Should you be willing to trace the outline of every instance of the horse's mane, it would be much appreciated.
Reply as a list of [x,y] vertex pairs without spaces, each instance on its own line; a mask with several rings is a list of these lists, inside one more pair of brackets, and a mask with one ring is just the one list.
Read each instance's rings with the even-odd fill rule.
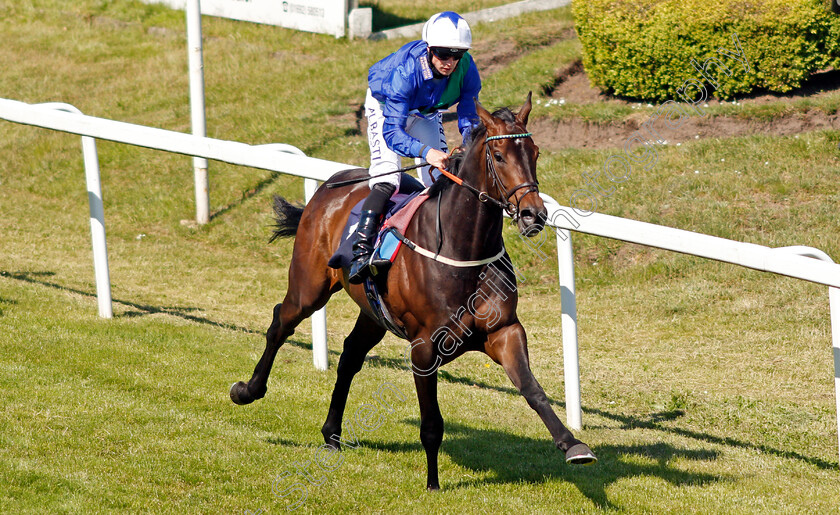
[[[472,155],[475,146],[479,145],[483,142],[487,129],[483,123],[480,123],[473,127],[470,133],[469,142],[463,152],[450,158],[450,170],[454,175],[459,176],[463,160]],[[454,182],[444,176],[441,176],[429,189],[428,195],[431,199],[449,188]],[[514,113],[508,107],[503,107],[498,109],[492,113],[493,116],[502,120],[507,123],[512,124],[516,122]]]

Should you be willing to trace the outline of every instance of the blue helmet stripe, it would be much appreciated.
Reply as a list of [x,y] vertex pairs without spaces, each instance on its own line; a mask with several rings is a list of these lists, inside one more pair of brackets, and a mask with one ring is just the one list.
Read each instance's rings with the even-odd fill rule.
[[455,28],[459,27],[458,26],[458,22],[463,18],[455,12],[449,11],[443,11],[437,19],[446,19],[450,20]]

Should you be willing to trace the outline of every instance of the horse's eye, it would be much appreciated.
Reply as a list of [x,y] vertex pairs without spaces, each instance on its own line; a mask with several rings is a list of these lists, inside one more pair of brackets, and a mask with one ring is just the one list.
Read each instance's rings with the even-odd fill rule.
[[504,160],[502,155],[500,152],[496,152],[495,151],[494,156],[497,162],[501,163],[505,161]]

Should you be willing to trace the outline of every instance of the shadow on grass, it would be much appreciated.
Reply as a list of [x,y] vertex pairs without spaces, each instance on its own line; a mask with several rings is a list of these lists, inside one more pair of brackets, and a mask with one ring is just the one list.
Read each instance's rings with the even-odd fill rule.
[[[630,445],[601,445],[596,450],[600,461],[594,466],[576,466],[565,464],[563,452],[554,448],[549,439],[537,439],[513,435],[497,430],[479,429],[450,421],[446,426],[446,432],[441,450],[460,466],[487,476],[483,479],[468,480],[450,484],[443,480],[443,489],[470,488],[487,484],[541,483],[559,479],[573,484],[600,509],[623,510],[611,502],[606,491],[611,484],[624,478],[649,477],[661,479],[675,486],[701,486],[720,481],[731,481],[727,476],[685,471],[673,464],[674,460],[711,461],[720,457],[717,451],[681,449],[665,443]],[[388,452],[423,452],[420,443],[388,443],[363,441],[362,447]],[[404,422],[419,426],[419,419],[408,419]]]
[[[679,410],[655,413],[641,418],[610,412],[604,410],[584,407],[583,412],[616,421],[621,424],[620,429],[649,429],[682,436],[699,441],[738,448],[757,450],[763,453],[789,459],[795,459],[825,470],[838,468],[836,463],[814,457],[806,456],[794,451],[777,449],[769,446],[741,440],[731,437],[723,437],[683,428],[666,426],[661,423],[679,419],[684,413]],[[206,325],[262,336],[264,332],[189,314],[200,308],[154,306],[113,299],[113,301],[133,308],[138,311],[124,313],[123,317],[136,317],[154,314],[163,314]],[[97,294],[72,288],[45,280],[44,277],[51,277],[56,274],[50,271],[18,272],[0,271],[0,276],[93,298]],[[438,376],[444,382],[480,387],[485,389],[515,396],[521,395],[514,387],[502,387],[455,375],[440,369]],[[366,361],[367,366],[390,368],[410,373],[403,359],[376,357]],[[288,339],[285,344],[308,350],[312,349],[312,344]],[[549,402],[554,405],[565,409],[565,404],[548,396]],[[337,356],[340,352],[329,350],[330,355]],[[594,450],[600,455],[602,446]],[[14,303],[14,301],[1,301],[7,303]],[[448,422],[447,429],[453,424]]]
[[[127,301],[113,298],[112,302],[133,308],[136,311],[127,311],[116,318],[134,318],[156,314],[162,314],[179,318],[193,322],[219,328],[255,335],[264,335],[265,331],[259,331],[224,322],[215,321],[208,318],[190,314],[191,312],[200,311],[200,308],[194,307],[166,306],[155,306]],[[52,277],[56,273],[47,271],[31,272],[16,272],[0,271],[0,276],[76,294],[87,297],[96,298],[96,293],[76,289],[42,279],[46,277]],[[308,350],[312,350],[312,344],[289,339],[283,345],[290,345]],[[331,351],[331,354],[339,354]]]
[[[623,511],[622,507],[615,504],[607,497],[607,490],[610,485],[624,478],[646,477],[657,478],[676,486],[702,486],[716,482],[733,480],[725,475],[685,471],[673,464],[674,460],[711,461],[718,459],[720,453],[710,450],[681,449],[665,443],[630,445],[604,445],[597,448],[599,462],[593,466],[576,466],[565,464],[563,451],[555,449],[549,439],[536,439],[514,435],[497,430],[479,429],[462,424],[448,422],[441,450],[460,466],[487,477],[450,483],[442,477],[443,490],[474,488],[490,484],[516,484],[524,482],[536,484],[559,480],[573,484],[600,509]],[[410,453],[420,456],[424,451],[420,442],[392,442],[372,441],[358,438],[358,448],[391,453]],[[272,445],[302,448],[312,447],[286,438],[270,437],[265,441]],[[419,427],[419,419],[409,417],[404,423]],[[343,447],[342,453],[353,452],[355,448]]]
[[426,19],[407,18],[384,10],[370,0],[363,0],[359,3],[359,7],[370,7],[372,10],[372,31],[375,32],[404,26],[418,23],[426,21]]
[[10,299],[5,299],[1,297],[0,298],[0,316],[4,316],[4,312],[2,308],[2,305],[9,305],[13,306],[18,304],[17,301]]
[[[663,424],[681,418],[685,414],[681,409],[654,413],[641,417],[636,417],[593,408],[582,407],[582,412],[595,415],[621,423],[620,429],[648,429],[681,436],[699,441],[738,448],[757,450],[763,453],[783,458],[798,460],[824,470],[835,470],[839,464],[814,457],[804,455],[795,451],[778,449],[762,444],[742,440],[726,436],[718,436],[693,430]],[[520,393],[513,387],[502,387],[471,379],[467,377],[454,375],[444,370],[438,370],[438,376],[440,380],[448,383],[474,386],[514,396],[521,397]],[[367,366],[373,366],[398,369],[410,373],[403,360],[392,358],[378,358],[367,361]],[[565,403],[548,396],[549,401],[552,405],[565,409]],[[594,451],[600,455],[600,447]]]
[[[630,445],[606,445],[597,447],[599,462],[593,466],[576,466],[565,464],[563,451],[555,449],[550,440],[524,437],[495,430],[479,429],[450,421],[446,426],[446,433],[441,450],[460,466],[489,477],[449,483],[442,477],[442,489],[448,490],[478,487],[489,484],[517,484],[523,482],[536,484],[559,480],[573,484],[599,508],[622,511],[622,507],[611,502],[606,491],[610,485],[624,478],[649,477],[661,479],[675,486],[702,486],[716,482],[733,480],[725,475],[690,472],[680,469],[673,464],[674,460],[711,461],[720,457],[717,451],[681,449],[665,443]],[[381,452],[422,454],[424,451],[420,442],[391,442],[371,441],[359,438],[357,447]],[[272,445],[303,448],[312,447],[284,438],[270,437],[265,441]],[[402,422],[419,427],[419,419],[406,419]],[[353,448],[343,447],[342,452],[354,452]]]
[[[621,425],[619,429],[649,429],[682,436],[699,441],[732,447],[756,450],[766,454],[788,459],[795,459],[825,470],[833,470],[837,468],[837,464],[815,457],[806,456],[794,451],[777,449],[766,445],[741,440],[731,437],[722,437],[683,428],[661,425],[665,422],[676,420],[684,415],[684,411],[678,410],[654,413],[640,418],[627,415],[609,412],[604,410],[584,407],[583,412],[619,422]],[[441,371],[438,376],[448,382],[466,384],[470,385],[475,384],[481,387],[517,396],[521,395],[516,389],[500,387],[479,382],[475,382],[463,377],[457,377]],[[550,403],[565,409],[565,403],[556,400],[548,396]],[[594,451],[600,455],[600,446]]]
[[277,179],[281,177],[282,173],[271,171],[269,176],[259,182],[252,188],[242,193],[241,197],[237,200],[221,208],[210,215],[211,222],[223,216],[232,210],[242,205],[247,201],[256,196],[269,186],[275,183]]

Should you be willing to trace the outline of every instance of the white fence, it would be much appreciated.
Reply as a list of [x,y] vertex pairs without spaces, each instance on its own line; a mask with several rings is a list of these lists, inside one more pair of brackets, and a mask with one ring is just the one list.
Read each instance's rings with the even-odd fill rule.
[[840,457],[840,265],[834,264],[830,257],[820,250],[803,246],[773,248],[747,243],[596,213],[583,217],[575,215],[569,208],[561,206],[547,195],[542,195],[547,204],[549,219],[558,230],[556,235],[561,293],[561,315],[566,396],[567,424],[573,429],[581,429],[581,407],[573,251],[570,230],[679,252],[800,279],[828,286],[835,378],[835,394],[838,435],[838,453]]
[[[558,229],[556,234],[561,292],[561,312],[566,398],[567,423],[574,430],[582,427],[573,254],[570,230],[698,256],[805,280],[828,286],[835,371],[836,414],[840,414],[840,268],[822,251],[806,247],[786,247],[776,249],[595,213],[585,217],[573,216],[572,211],[543,194],[548,206],[550,225]],[[101,316],[110,317],[110,287],[107,271],[107,252],[105,245],[104,216],[99,188],[99,169],[92,137],[176,153],[280,172],[304,178],[307,201],[316,189],[316,181],[324,181],[336,172],[353,166],[304,156],[298,149],[283,144],[256,146],[146,127],[83,115],[67,104],[32,105],[0,98],[0,118],[13,122],[82,135],[91,209],[91,225]],[[325,370],[327,366],[325,311],[313,315],[313,358],[316,368]],[[840,446],[840,417],[838,417],[838,442]],[[107,309],[103,309],[103,299],[107,299]]]
[[[83,115],[75,108],[67,104],[50,104],[32,105],[8,99],[0,99],[0,118],[13,122],[82,135],[84,156],[90,203],[93,254],[100,316],[110,318],[112,314],[104,215],[100,185],[99,168],[94,138],[103,139],[138,146],[289,174],[304,178],[305,193],[307,202],[317,188],[317,181],[324,181],[338,171],[354,166],[305,156],[300,150],[290,145],[276,144],[256,146],[147,127]],[[317,369],[326,370],[328,366],[325,307],[312,316],[313,341],[313,361]]]

